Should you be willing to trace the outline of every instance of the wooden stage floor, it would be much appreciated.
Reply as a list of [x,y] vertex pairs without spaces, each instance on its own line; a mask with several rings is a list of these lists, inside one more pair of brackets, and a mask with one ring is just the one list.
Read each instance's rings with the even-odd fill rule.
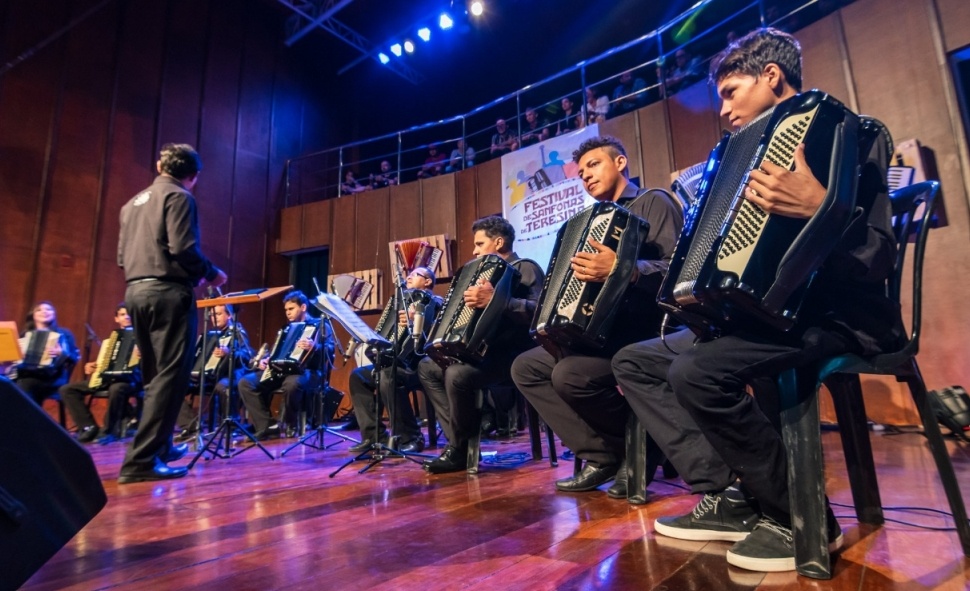
[[[815,581],[790,573],[760,574],[728,567],[724,559],[727,543],[683,542],[654,535],[654,518],[689,511],[696,502],[679,481],[656,480],[651,486],[652,501],[640,507],[607,498],[605,493],[557,494],[552,480],[569,475],[573,462],[560,460],[558,469],[528,456],[528,437],[484,442],[483,449],[519,467],[484,464],[479,475],[455,474],[432,476],[408,460],[388,460],[360,476],[358,463],[330,479],[327,474],[351,456],[344,442],[324,452],[302,448],[274,461],[254,448],[235,458],[199,462],[186,478],[170,482],[117,485],[116,480],[125,445],[89,446],[110,497],[107,507],[27,583],[24,589],[128,590],[207,589],[211,591],[333,589],[585,589],[726,590],[781,589],[954,590],[970,588],[970,561],[962,557],[956,533],[931,528],[952,528],[952,519],[929,511],[889,510],[887,518],[927,526],[925,530],[893,521],[881,527],[860,526],[854,517],[837,433],[826,433],[828,489],[847,539],[832,581]],[[929,455],[919,434],[873,436],[883,502],[886,507],[921,507],[949,511]],[[965,492],[970,490],[970,446],[953,441],[952,455]],[[277,456],[292,440],[270,442],[266,447]]]

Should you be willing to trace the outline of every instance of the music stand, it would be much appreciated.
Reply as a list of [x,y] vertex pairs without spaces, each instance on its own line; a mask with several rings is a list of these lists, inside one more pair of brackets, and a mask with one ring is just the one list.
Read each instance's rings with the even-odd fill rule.
[[19,338],[19,333],[16,322],[12,321],[0,321],[0,363],[16,362],[24,358],[20,345]]
[[[207,452],[214,458],[227,459],[236,456],[253,447],[259,447],[271,460],[276,458],[229,413],[229,404],[225,404],[222,410],[222,420],[218,428],[200,448],[186,468],[191,469],[199,459]],[[230,317],[232,322],[227,394],[231,401],[234,378],[234,363],[238,333],[237,317],[239,306],[246,303],[260,302],[291,289],[292,285],[272,288],[260,288],[231,293],[224,296],[197,301],[197,308],[208,309],[218,305],[231,307],[232,311]],[[232,434],[237,429],[253,443],[233,452],[232,445]],[[204,366],[200,376],[199,388],[200,396],[200,406],[205,384]],[[205,323],[203,323],[203,338],[205,338],[206,330]],[[205,346],[203,341],[203,352]]]

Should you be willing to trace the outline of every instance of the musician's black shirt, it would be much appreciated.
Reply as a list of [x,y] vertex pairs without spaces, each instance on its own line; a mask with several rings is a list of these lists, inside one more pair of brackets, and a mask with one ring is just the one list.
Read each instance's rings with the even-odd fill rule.
[[167,175],[159,175],[153,184],[128,201],[122,208],[117,263],[124,268],[126,281],[131,282],[139,279],[156,278],[194,286],[203,278],[211,281],[216,278],[219,270],[200,251],[200,236],[195,199],[179,181]]
[[544,271],[531,259],[522,259],[513,251],[505,260],[519,271],[520,279],[513,291],[503,315],[503,321],[490,344],[490,348],[507,348],[516,352],[522,352],[536,346],[528,333],[541,293],[544,280]]

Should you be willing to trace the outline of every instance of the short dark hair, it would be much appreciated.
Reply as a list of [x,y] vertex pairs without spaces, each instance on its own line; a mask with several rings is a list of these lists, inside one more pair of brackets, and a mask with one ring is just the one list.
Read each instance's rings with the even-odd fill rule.
[[501,216],[493,215],[475,221],[472,226],[472,232],[475,233],[482,230],[488,238],[502,237],[510,248],[515,238],[515,231],[511,223]]
[[712,60],[710,66],[710,82],[715,86],[726,77],[736,74],[759,77],[768,64],[774,63],[781,69],[788,84],[800,93],[802,84],[802,60],[800,44],[791,34],[772,28],[754,30],[733,42]]
[[283,299],[285,305],[287,303],[293,302],[300,306],[306,305],[309,306],[309,301],[306,295],[302,291],[298,290],[293,290],[285,295]]
[[597,136],[588,139],[581,143],[579,147],[573,152],[573,162],[578,164],[583,155],[595,149],[602,148],[608,153],[611,158],[615,158],[621,155],[626,156],[626,152],[624,147],[620,141],[613,137],[609,136]]
[[121,309],[125,309],[127,312],[127,307],[126,303],[123,301],[116,305],[115,315],[119,314],[118,313]]
[[415,267],[412,271],[412,273],[420,269],[426,272],[428,276],[427,278],[431,281],[432,285],[436,282],[436,277],[434,272],[428,267],[422,266],[418,266],[420,267]]
[[200,156],[191,145],[183,144],[168,143],[162,146],[159,159],[161,172],[169,175],[179,180],[190,178],[203,169]]
[[37,329],[33,319],[33,314],[36,309],[42,305],[48,305],[54,310],[55,316],[50,325],[50,329],[55,330],[59,328],[57,323],[56,308],[52,302],[48,300],[41,300],[32,306],[29,313],[27,315],[26,320],[25,331],[33,330]]

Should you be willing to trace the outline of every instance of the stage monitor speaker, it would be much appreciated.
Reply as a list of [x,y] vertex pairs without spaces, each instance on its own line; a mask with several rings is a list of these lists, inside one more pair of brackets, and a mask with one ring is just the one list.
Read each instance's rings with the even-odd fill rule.
[[91,457],[79,444],[10,380],[0,376],[0,400],[6,420],[0,434],[0,589],[17,589],[36,572],[105,506],[107,498]]

